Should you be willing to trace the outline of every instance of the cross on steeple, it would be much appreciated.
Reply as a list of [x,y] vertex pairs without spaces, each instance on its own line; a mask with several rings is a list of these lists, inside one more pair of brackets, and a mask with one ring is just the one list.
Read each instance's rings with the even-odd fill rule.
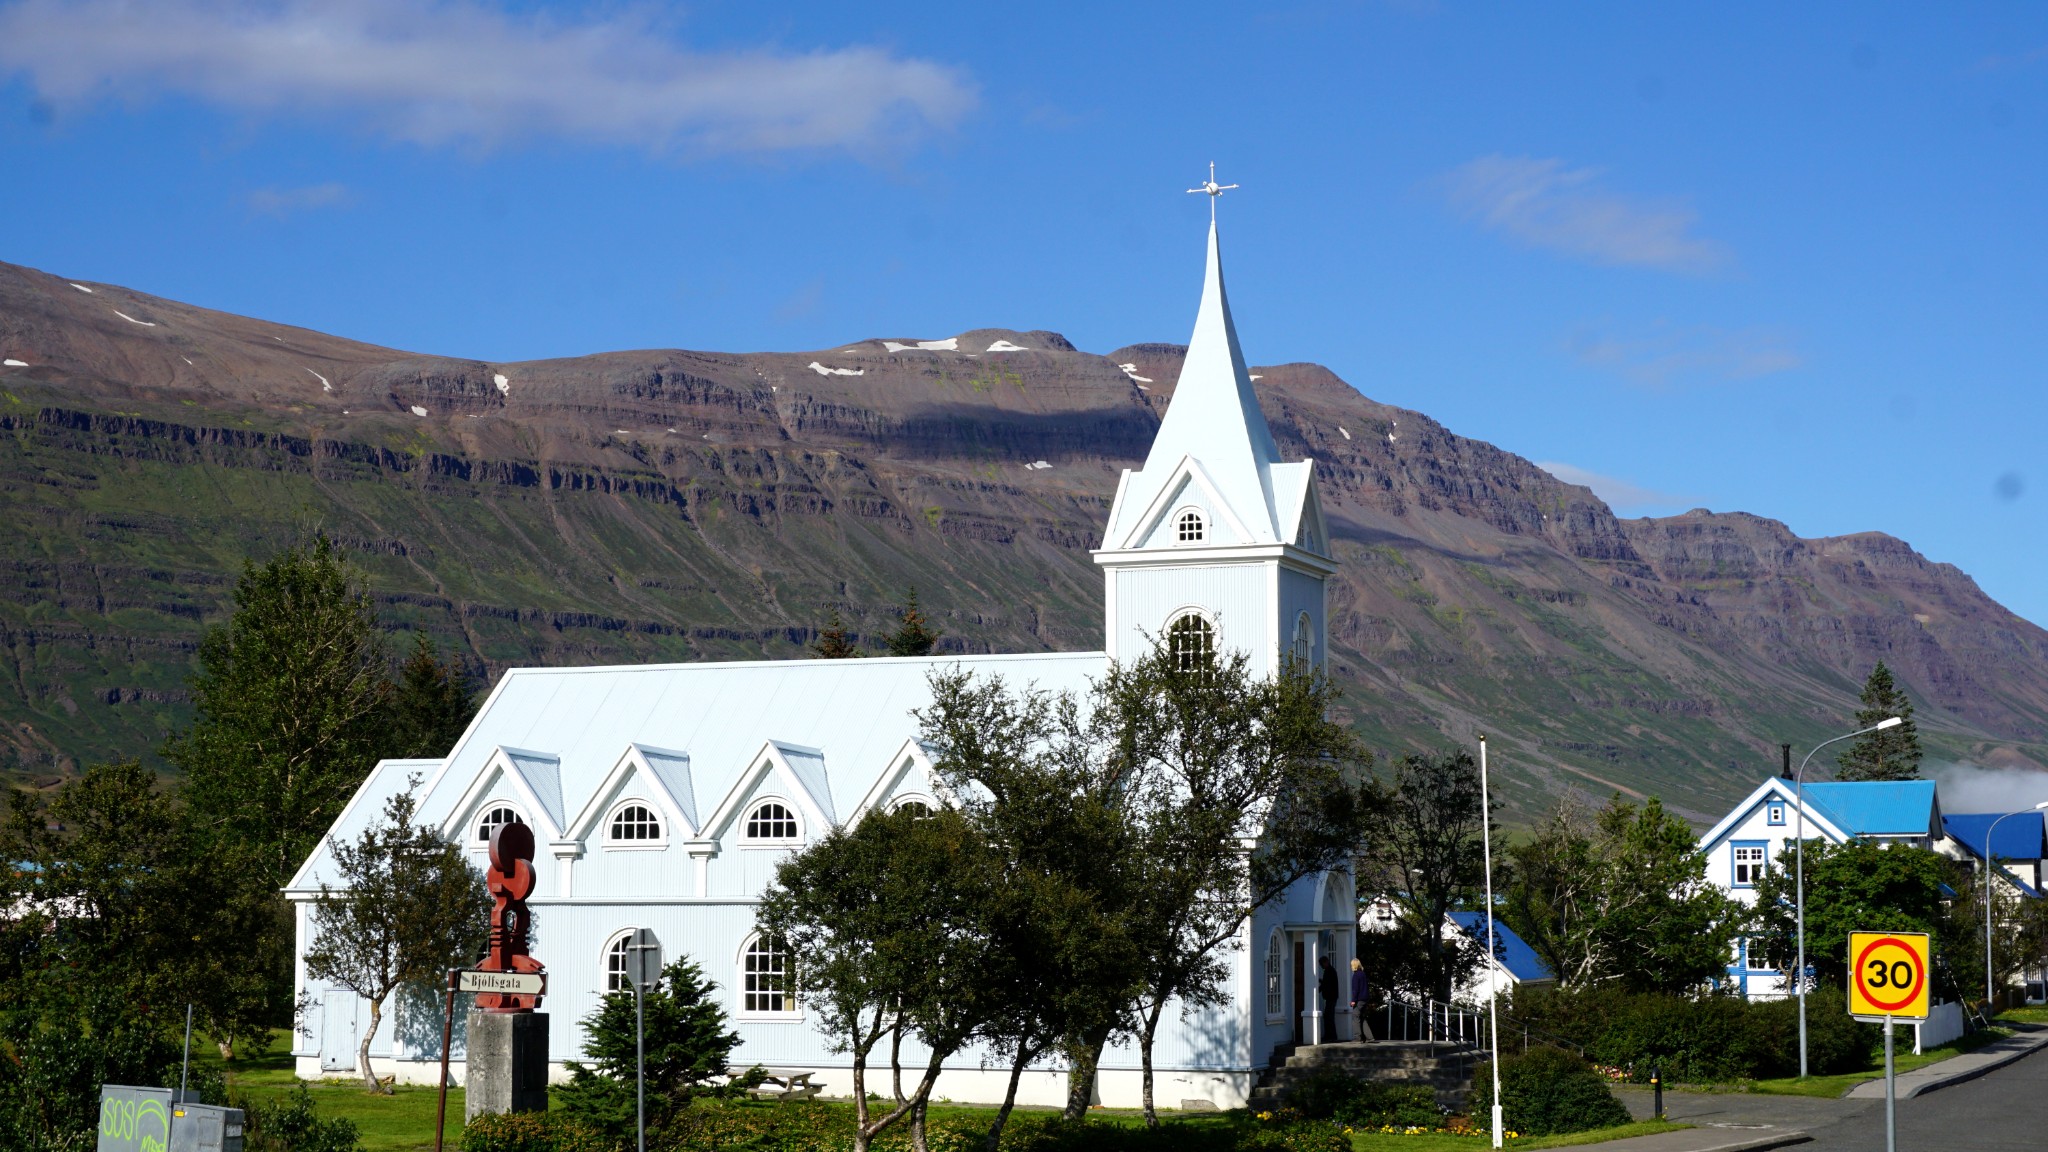
[[1186,190],[1189,194],[1206,193],[1210,198],[1212,220],[1214,224],[1216,199],[1225,191],[1239,188],[1239,184],[1219,185],[1215,178],[1215,164],[1212,160],[1209,164],[1209,178],[1203,185]]

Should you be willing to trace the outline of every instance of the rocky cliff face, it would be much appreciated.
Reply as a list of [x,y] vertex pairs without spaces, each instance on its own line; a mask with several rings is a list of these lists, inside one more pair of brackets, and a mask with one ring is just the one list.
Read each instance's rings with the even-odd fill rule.
[[[355,551],[394,626],[426,630],[468,654],[487,676],[514,664],[795,657],[831,608],[873,636],[912,585],[958,649],[1078,649],[1100,645],[1101,577],[1089,560],[1120,470],[1140,462],[1176,379],[1182,348],[1148,343],[1091,356],[1053,333],[985,329],[941,340],[879,339],[794,355],[653,350],[514,364],[413,355],[0,264],[0,357],[21,363],[0,367],[0,580],[1,756],[42,777],[87,760],[146,753],[190,708],[182,686],[199,633],[219,617],[241,561],[318,528]],[[1515,810],[1530,813],[1561,787],[1650,792],[1706,817],[1770,769],[1774,744],[1836,732],[1871,661],[1884,657],[1924,703],[1930,745],[1947,755],[2048,762],[2048,635],[1989,601],[1964,575],[1877,534],[1811,542],[1743,513],[1623,522],[1595,497],[1494,446],[1458,437],[1424,415],[1375,403],[1315,364],[1256,368],[1262,403],[1284,453],[1316,459],[1343,569],[1332,583],[1332,653],[1358,727],[1388,753],[1489,733]]]

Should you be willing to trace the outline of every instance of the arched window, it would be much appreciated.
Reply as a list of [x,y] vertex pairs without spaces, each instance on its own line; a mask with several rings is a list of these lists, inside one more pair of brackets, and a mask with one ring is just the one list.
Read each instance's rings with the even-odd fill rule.
[[604,989],[606,993],[628,992],[632,990],[627,974],[627,949],[632,937],[632,929],[620,933],[607,947],[604,956]]
[[1266,1015],[1270,1018],[1279,1018],[1283,1011],[1283,989],[1282,985],[1283,957],[1281,933],[1276,929],[1270,935],[1265,960],[1265,987]]
[[1313,623],[1309,614],[1305,610],[1298,615],[1295,625],[1292,646],[1292,654],[1295,659],[1305,664],[1313,662],[1315,643]]
[[521,824],[526,823],[517,811],[508,805],[501,804],[488,809],[479,820],[477,828],[476,838],[479,843],[488,844],[492,833],[500,826],[506,824]]
[[623,842],[640,842],[657,841],[662,838],[662,827],[659,819],[648,806],[637,803],[628,803],[617,810],[611,819],[608,830],[608,840]]
[[745,838],[751,840],[795,840],[799,834],[798,825],[794,815],[782,803],[770,801],[758,805],[749,816],[746,823]]
[[784,942],[775,937],[763,935],[754,938],[748,943],[742,957],[742,973],[743,1011],[750,1013],[780,1013],[794,1010],[794,995],[789,983],[790,957]]
[[1189,509],[1178,514],[1176,525],[1176,541],[1183,544],[1204,542],[1206,536],[1206,523],[1201,511]]
[[891,812],[908,812],[919,818],[931,816],[934,810],[930,804],[920,798],[908,798],[897,801],[891,808]]
[[1199,614],[1191,611],[1176,617],[1168,626],[1168,641],[1169,653],[1175,667],[1182,671],[1193,671],[1206,666],[1212,661],[1215,653],[1214,630],[1208,621]]

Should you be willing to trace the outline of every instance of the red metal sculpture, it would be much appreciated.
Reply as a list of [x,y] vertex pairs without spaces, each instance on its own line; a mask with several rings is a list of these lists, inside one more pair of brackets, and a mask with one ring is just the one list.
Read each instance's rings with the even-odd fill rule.
[[[492,833],[489,848],[490,867],[486,873],[487,887],[493,899],[492,923],[488,956],[479,967],[482,971],[538,973],[545,967],[527,953],[529,916],[525,902],[535,888],[535,873],[532,862],[535,847],[533,834],[527,824],[514,822],[499,825]],[[477,1008],[493,1013],[519,1013],[535,1011],[541,996],[515,993],[480,993],[475,1001]]]

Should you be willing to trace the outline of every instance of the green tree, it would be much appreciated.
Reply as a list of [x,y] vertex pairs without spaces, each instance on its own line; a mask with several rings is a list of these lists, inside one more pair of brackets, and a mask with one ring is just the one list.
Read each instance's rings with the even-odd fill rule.
[[1706,859],[1685,822],[1667,812],[1655,798],[1638,807],[1616,795],[1590,819],[1574,803],[1561,804],[1531,838],[1510,849],[1502,919],[1544,959],[1565,989],[1611,985],[1630,990],[1686,994],[1712,983],[1725,968],[1727,942],[1734,937],[1747,912],[1706,878]]
[[[684,956],[665,967],[654,989],[644,994],[645,1039],[645,1082],[650,1105],[650,1128],[660,1128],[710,1080],[727,1074],[727,1060],[740,1039],[714,995],[719,985],[707,979],[696,963]],[[571,1082],[554,1090],[562,1108],[623,1146],[636,1132],[636,1048],[639,1038],[634,994],[628,990],[608,993],[597,1008],[583,1020],[585,1039],[583,1051],[595,1068],[570,1061]]]
[[1837,757],[1837,779],[1848,781],[1871,780],[1905,780],[1918,778],[1922,751],[1913,717],[1913,705],[1904,690],[1897,685],[1890,671],[1882,661],[1875,665],[1861,693],[1861,706],[1854,716],[1857,729],[1869,728],[1890,717],[1900,717],[1905,723],[1889,729],[1865,733]]
[[[1888,847],[1858,839],[1837,846],[1810,840],[1805,849],[1805,953],[1819,983],[1846,985],[1848,937],[1854,931],[1903,931],[1932,933],[1937,965],[1937,986],[1952,994],[1959,990],[1953,977],[1939,976],[1973,954],[1969,924],[1950,913],[1951,893],[1968,890],[1971,882],[1954,862],[1930,850],[1904,846]],[[1789,973],[1796,964],[1795,865],[1793,846],[1788,846],[1756,885],[1756,933],[1770,962]],[[1974,952],[1980,972],[1982,952]]]
[[1361,933],[1360,950],[1370,950],[1387,984],[1447,1002],[1456,986],[1480,964],[1485,946],[1462,932],[1446,931],[1450,912],[1476,895],[1483,877],[1482,821],[1491,818],[1482,808],[1477,763],[1461,749],[1451,753],[1405,755],[1397,764],[1388,793],[1387,817],[1364,851],[1360,873],[1378,879],[1401,912],[1394,926],[1381,933]]
[[431,638],[416,632],[412,652],[401,665],[391,704],[391,731],[387,755],[406,758],[438,758],[448,755],[476,713],[477,701],[468,674],[456,658],[442,660]]
[[837,607],[831,610],[827,623],[811,646],[812,651],[820,658],[827,659],[859,658],[862,654],[853,641]]
[[229,621],[204,636],[192,685],[197,716],[191,728],[167,742],[162,754],[184,773],[188,804],[226,850],[245,857],[252,883],[271,890],[281,887],[325,832],[368,771],[391,747],[390,685],[384,644],[360,578],[323,535],[309,545],[287,549],[260,566],[247,563],[234,593],[235,612]]
[[900,625],[885,639],[890,656],[927,656],[933,652],[941,635],[931,627],[920,607],[915,587],[909,590],[906,600],[899,613]]
[[1140,984],[1129,1009],[1140,1054],[1143,1102],[1148,1125],[1157,1127],[1152,1056],[1157,1029],[1169,1005],[1179,1003],[1184,1011],[1224,1003],[1230,996],[1228,955],[1250,917],[1304,879],[1347,867],[1379,802],[1368,775],[1371,758],[1348,729],[1328,719],[1337,693],[1320,670],[1291,661],[1274,678],[1253,677],[1245,653],[1207,654],[1190,666],[1163,645],[1128,667],[1112,666],[1098,690],[1095,710],[1108,718],[1113,762],[1121,762],[1125,808],[1135,832],[1126,915],[1142,959]]
[[370,1004],[370,1022],[360,1041],[358,1057],[367,1091],[385,1091],[370,1066],[370,1044],[380,1025],[386,1000],[403,984],[439,985],[448,970],[480,956],[489,932],[490,901],[480,872],[466,859],[460,847],[442,838],[432,826],[415,824],[410,787],[387,800],[381,822],[364,830],[353,843],[329,840],[338,887],[323,881],[312,910],[312,945],[304,958],[308,976],[355,992]]
[[1024,1069],[1055,1047],[1071,1047],[1091,1057],[1113,1029],[1130,994],[1137,992],[1141,961],[1128,931],[1129,881],[1134,838],[1121,803],[1126,775],[1099,728],[1084,720],[1075,698],[1028,689],[1013,693],[1000,677],[979,678],[953,669],[930,676],[933,704],[917,713],[923,743],[932,750],[936,775],[959,800],[961,811],[999,851],[1003,882],[995,887],[986,913],[991,941],[983,982],[989,1013],[982,1032],[992,1051],[1010,1062],[1010,1079],[985,1143],[992,1150],[1000,1143]]

